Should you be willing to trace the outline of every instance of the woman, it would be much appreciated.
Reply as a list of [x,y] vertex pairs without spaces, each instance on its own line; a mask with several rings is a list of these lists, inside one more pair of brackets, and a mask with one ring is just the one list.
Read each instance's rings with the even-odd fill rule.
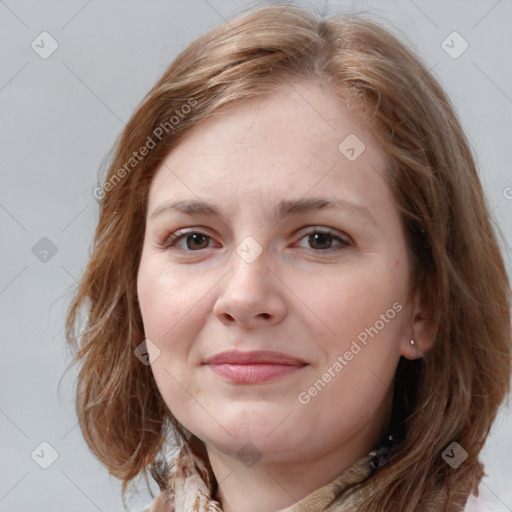
[[[148,511],[446,511],[470,510],[484,469],[477,458],[508,389],[511,366],[510,291],[506,271],[468,144],[446,95],[420,62],[389,33],[370,22],[339,17],[321,20],[296,7],[264,7],[239,17],[201,37],[180,54],[143,101],[124,130],[103,187],[99,189],[100,215],[92,255],[67,317],[68,339],[78,350],[79,374],[77,405],[82,431],[91,449],[111,473],[123,481],[123,492],[136,476],[149,470],[162,490]],[[165,454],[172,434],[181,450],[172,464]],[[85,307],[87,318],[85,330],[78,332],[80,313]]]

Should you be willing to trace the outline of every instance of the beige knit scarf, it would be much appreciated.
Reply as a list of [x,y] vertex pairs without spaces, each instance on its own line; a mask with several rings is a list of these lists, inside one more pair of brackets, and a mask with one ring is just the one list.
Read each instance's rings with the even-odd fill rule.
[[[186,444],[180,451],[179,455],[173,460],[171,469],[165,477],[157,480],[161,491],[152,504],[145,508],[143,512],[222,512],[221,504],[212,497],[215,485],[211,471],[206,466],[202,458],[195,454]],[[348,492],[354,485],[362,482],[374,473],[376,469],[386,463],[390,449],[397,441],[392,435],[387,438],[366,455],[362,457],[330,483],[320,488],[293,505],[279,512],[347,512],[353,510],[355,505],[361,497],[358,493]]]

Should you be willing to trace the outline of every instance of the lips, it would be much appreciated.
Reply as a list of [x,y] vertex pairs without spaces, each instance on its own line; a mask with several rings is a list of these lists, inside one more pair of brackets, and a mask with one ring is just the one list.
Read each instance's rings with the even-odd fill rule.
[[294,366],[303,365],[307,364],[304,361],[287,354],[271,351],[253,351],[249,352],[235,351],[228,351],[217,354],[206,360],[204,364],[226,364],[243,365],[266,364],[290,365]]
[[253,351],[249,352],[233,351],[218,353],[204,362],[213,372],[222,377],[233,382],[240,383],[257,383],[266,382],[295,372],[303,368],[307,363],[300,359],[290,355],[271,351]]

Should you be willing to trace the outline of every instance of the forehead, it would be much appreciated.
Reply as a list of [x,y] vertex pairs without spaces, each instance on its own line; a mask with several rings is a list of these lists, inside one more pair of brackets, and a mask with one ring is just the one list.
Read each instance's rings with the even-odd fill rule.
[[193,196],[206,200],[216,200],[229,204],[253,198],[262,204],[309,195],[342,194],[344,199],[364,201],[369,204],[386,196],[391,200],[385,178],[387,158],[369,132],[362,115],[347,107],[346,102],[332,90],[315,82],[290,83],[269,95],[225,107],[206,120],[196,125],[162,162],[153,180],[149,197],[149,208],[156,207],[161,201]]

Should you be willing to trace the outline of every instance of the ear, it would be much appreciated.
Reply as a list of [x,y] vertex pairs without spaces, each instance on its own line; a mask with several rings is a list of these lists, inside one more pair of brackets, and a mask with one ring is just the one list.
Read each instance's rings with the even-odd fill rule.
[[[423,294],[420,290],[416,290],[414,295],[411,314],[410,327],[410,337],[403,341],[401,349],[401,355],[412,360],[420,358],[433,348],[437,329],[434,325]],[[411,339],[414,340],[414,346],[411,342]]]

